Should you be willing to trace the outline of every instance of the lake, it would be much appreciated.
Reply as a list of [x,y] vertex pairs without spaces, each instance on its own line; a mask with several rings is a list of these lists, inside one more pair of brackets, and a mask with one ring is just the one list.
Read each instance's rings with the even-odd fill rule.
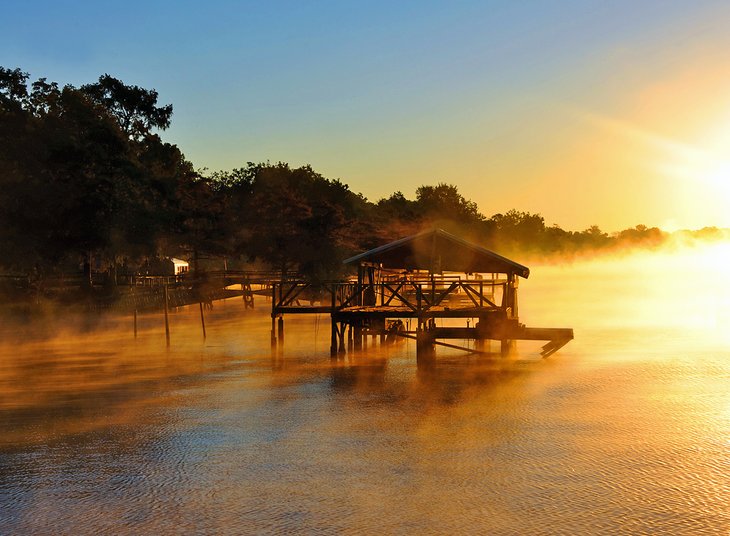
[[547,360],[539,358],[539,343],[521,342],[511,358],[470,356],[438,348],[435,366],[418,369],[413,340],[332,361],[329,356],[329,316],[287,316],[285,348],[271,356],[269,302],[257,297],[256,309],[246,311],[240,298],[217,303],[206,319],[207,339],[203,340],[197,306],[171,313],[171,348],[166,350],[162,314],[142,315],[138,339],[134,338],[130,316],[49,322],[50,329],[5,325],[0,346],[0,534],[146,534],[416,533],[547,534],[729,534],[730,524],[730,244],[713,245],[545,265],[529,264],[533,273],[520,287],[520,319],[531,327],[574,327],[576,339]]

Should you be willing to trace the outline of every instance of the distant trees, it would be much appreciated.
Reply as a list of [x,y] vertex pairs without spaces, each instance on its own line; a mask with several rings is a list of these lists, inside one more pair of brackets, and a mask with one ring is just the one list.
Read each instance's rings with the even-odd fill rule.
[[348,186],[337,180],[326,179],[308,166],[292,169],[287,163],[257,164],[249,163],[246,168],[240,168],[228,173],[220,172],[212,175],[226,206],[227,225],[236,239],[229,244],[231,254],[264,261],[281,271],[299,271],[317,280],[338,276],[342,272],[341,259],[353,250],[353,237],[347,227],[355,222],[366,204],[365,199],[351,192]]
[[[546,225],[542,215],[512,210],[487,217],[453,185],[446,183],[419,186],[412,200],[399,191],[373,204],[339,180],[326,178],[308,166],[293,168],[284,162],[251,164],[230,171],[198,172],[175,145],[163,142],[158,133],[171,125],[172,105],[158,105],[158,92],[127,84],[105,73],[97,82],[80,86],[62,86],[42,78],[30,83],[28,73],[0,67],[0,245],[2,269],[42,275],[93,257],[113,266],[125,261],[131,264],[156,255],[184,255],[197,267],[197,259],[208,256],[260,261],[276,269],[301,272],[316,280],[340,276],[344,257],[436,225],[505,254],[548,255],[605,249],[625,245],[655,246],[666,240],[666,232],[640,225],[609,236],[595,225],[577,233]],[[702,235],[717,235],[717,230],[708,229]]]

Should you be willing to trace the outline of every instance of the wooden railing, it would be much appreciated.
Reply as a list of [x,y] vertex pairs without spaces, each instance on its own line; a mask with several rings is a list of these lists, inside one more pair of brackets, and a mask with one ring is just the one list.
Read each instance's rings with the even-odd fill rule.
[[294,311],[297,307],[308,308],[317,306],[335,311],[351,307],[407,307],[415,313],[425,312],[434,307],[467,308],[471,307],[505,309],[511,306],[509,297],[514,291],[510,289],[510,281],[506,279],[469,280],[461,279],[444,280],[440,279],[403,279],[392,281],[373,283],[341,282],[329,282],[316,284],[302,281],[272,283],[272,313],[276,314],[285,308]]

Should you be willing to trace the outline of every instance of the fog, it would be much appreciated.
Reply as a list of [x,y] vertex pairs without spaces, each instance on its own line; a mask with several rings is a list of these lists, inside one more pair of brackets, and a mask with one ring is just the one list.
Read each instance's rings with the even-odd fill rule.
[[730,423],[730,282],[724,277],[730,258],[730,243],[716,243],[547,264],[527,263],[532,275],[520,283],[520,318],[530,327],[574,327],[576,339],[548,359],[539,358],[539,343],[520,342],[510,358],[476,356],[438,347],[434,367],[417,368],[414,343],[408,341],[333,360],[329,356],[329,316],[285,315],[285,345],[271,355],[269,301],[258,297],[254,311],[244,309],[240,298],[217,302],[206,318],[207,338],[203,340],[198,307],[184,307],[171,313],[171,347],[166,349],[163,317],[158,313],[140,315],[138,337],[134,339],[132,317],[67,318],[49,311],[39,335],[22,323],[6,324],[0,351],[0,523],[9,533],[168,532],[260,533],[303,532],[481,532],[494,534],[547,533],[613,534],[624,533],[720,534],[730,529],[727,507]]

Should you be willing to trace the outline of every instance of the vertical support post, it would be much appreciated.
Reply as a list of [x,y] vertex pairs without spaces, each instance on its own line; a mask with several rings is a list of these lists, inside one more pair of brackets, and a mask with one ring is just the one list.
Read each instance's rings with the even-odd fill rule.
[[278,319],[278,342],[282,344],[284,343],[284,324],[283,315],[280,315]]
[[432,364],[434,360],[435,356],[433,341],[432,337],[428,330],[419,327],[417,332],[416,345],[416,353],[417,363],[419,366]]
[[271,348],[275,349],[277,344],[276,333],[276,309],[277,311],[276,303],[277,305],[276,296],[276,283],[272,283],[271,287],[272,295],[271,297],[272,301],[271,324],[271,330],[270,334],[271,342]]
[[512,285],[513,286],[512,293],[512,301],[513,317],[517,319],[518,317],[518,291],[517,291],[519,284],[519,279],[517,276],[513,276]]
[[362,265],[358,265],[358,270],[357,293],[358,297],[356,301],[356,305],[361,306],[363,305],[363,269]]
[[354,335],[354,349],[359,351],[362,347],[362,329],[360,325],[360,321],[355,321],[354,331],[353,329]]
[[276,317],[274,313],[272,313],[271,318],[271,349],[275,349],[277,345],[276,330]]
[[330,356],[334,359],[337,355],[337,323],[335,319],[334,312],[331,315],[331,337]]
[[484,295],[483,297],[484,292],[483,287],[483,280],[480,280],[479,287],[479,303],[480,307],[483,307]]
[[347,329],[347,348],[350,353],[353,349],[353,331],[352,324],[348,322]]
[[338,329],[337,334],[339,341],[338,354],[346,354],[345,343],[345,333],[346,327],[345,323],[341,322]]
[[169,312],[168,314],[169,306],[169,299],[168,286],[165,282],[164,289],[164,315],[165,325],[166,341],[166,345],[169,349],[170,345],[170,340],[169,317]]
[[133,315],[134,333],[134,337],[136,340],[138,332],[137,319],[138,311],[137,306],[136,287],[136,283],[132,279],[132,290],[131,290],[133,305],[133,311],[134,309]]
[[436,286],[434,273],[432,271],[431,276],[431,284],[430,301],[431,305],[433,305],[435,301],[435,286]]
[[206,338],[206,331],[204,313],[203,303],[201,302],[199,303],[200,313],[201,322],[203,337],[205,341]]

